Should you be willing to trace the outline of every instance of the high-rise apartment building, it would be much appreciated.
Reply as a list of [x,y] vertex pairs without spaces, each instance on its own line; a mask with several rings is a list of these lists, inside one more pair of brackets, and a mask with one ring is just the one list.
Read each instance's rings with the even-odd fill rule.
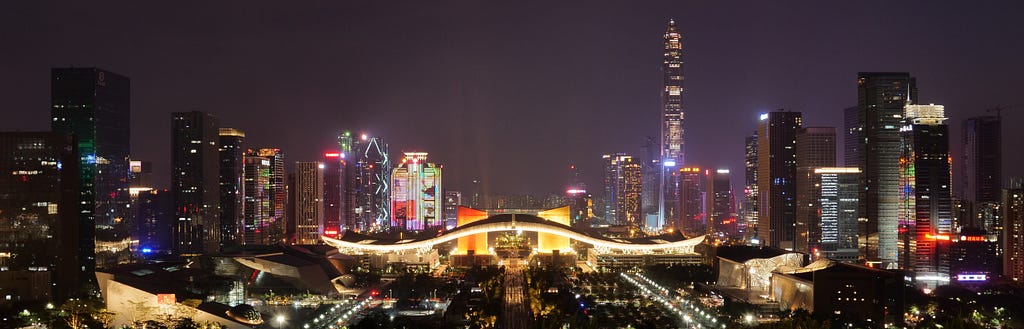
[[[0,195],[0,268],[0,288],[6,297],[4,304],[15,302],[45,302],[64,299],[74,295],[82,295],[90,290],[95,262],[91,238],[84,236],[81,231],[92,232],[92,223],[80,221],[80,206],[87,206],[79,200],[81,191],[78,145],[71,134],[52,132],[0,132]],[[40,284],[25,285],[25,277]],[[88,238],[88,244],[82,244],[83,238]]]
[[628,154],[623,153],[603,154],[605,169],[604,181],[605,189],[605,218],[609,223],[619,225],[626,225],[639,227],[642,223],[640,209],[642,186],[642,171],[641,164]]
[[243,174],[245,150],[243,146],[245,135],[242,131],[232,128],[219,128],[218,136],[220,205],[221,246],[232,246],[241,244],[241,230],[243,219]]
[[1024,185],[1020,182],[1012,182],[1008,188],[1002,191],[1002,215],[1004,222],[1004,228],[1001,239],[1004,252],[1003,261],[1003,275],[1008,278],[1016,282],[1020,282],[1024,281]]
[[758,126],[758,195],[759,199],[758,236],[761,245],[796,250],[796,180],[797,176],[796,141],[797,132],[802,126],[802,117],[800,112],[780,111],[761,114]]
[[889,268],[896,267],[898,251],[898,228],[900,135],[899,130],[903,125],[903,113],[905,105],[917,103],[917,92],[915,79],[905,72],[860,72],[857,79],[858,95],[858,105],[856,110],[849,110],[845,116],[849,121],[844,125],[854,134],[848,140],[855,140],[857,144],[848,144],[846,152],[848,160],[856,159],[856,164],[862,171],[861,212],[861,249],[866,261],[873,263],[880,262],[883,267]]
[[325,164],[320,162],[295,162],[293,190],[289,193],[294,193],[293,214],[292,220],[295,224],[295,244],[319,244],[324,221],[324,176]]
[[814,196],[818,199],[815,211],[820,213],[819,224],[810,227],[817,230],[810,235],[814,237],[811,244],[812,257],[826,257],[834,260],[846,262],[855,262],[859,261],[858,238],[858,219],[860,183],[860,169],[853,167],[839,167],[827,168],[816,168],[813,173]]
[[991,233],[999,234],[1002,221],[997,217],[1000,215],[999,206],[1002,183],[1002,170],[1001,118],[997,116],[980,116],[969,118],[963,121],[961,138],[962,144],[962,157],[960,175],[960,189],[961,199],[965,201],[970,211],[970,217],[962,225],[981,229]]
[[194,111],[190,112],[176,112],[172,114],[172,142],[171,149],[172,171],[171,180],[174,199],[175,216],[177,220],[173,235],[174,251],[179,254],[198,254],[218,252],[221,240],[220,223],[219,155],[217,143],[219,138],[218,118],[208,113]]
[[438,210],[442,187],[442,175],[441,166],[436,164],[427,162],[427,152],[405,152],[400,166],[396,167],[392,174],[392,183],[393,191],[392,195],[391,224],[393,228],[405,231],[422,231],[428,229],[440,229],[443,223]]
[[943,105],[907,105],[904,116],[907,122],[900,128],[901,140],[901,156],[899,160],[899,211],[898,215],[903,245],[899,259],[902,268],[914,271],[916,278],[949,278],[948,249],[952,232],[951,176],[948,127],[945,122],[946,118]]
[[683,68],[681,35],[676,26],[675,21],[671,19],[664,35],[664,53],[662,67],[663,80],[662,97],[661,152],[660,164],[661,168],[659,207],[659,226],[664,226],[666,222],[676,221],[679,216],[678,211],[678,202],[679,186],[676,166],[684,165],[684,131],[683,127],[684,115],[682,104],[683,82]]
[[815,168],[836,167],[836,132],[834,127],[807,127],[799,130],[796,137],[796,161],[797,165],[796,198],[796,251],[810,253],[821,247],[820,225],[821,221],[819,198],[820,189],[815,182]]

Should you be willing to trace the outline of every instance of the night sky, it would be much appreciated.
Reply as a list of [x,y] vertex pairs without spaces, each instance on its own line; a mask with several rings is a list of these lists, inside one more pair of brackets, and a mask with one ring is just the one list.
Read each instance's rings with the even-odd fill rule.
[[[537,1],[342,1],[257,3],[253,1],[171,2],[162,7],[146,1],[8,1],[0,5],[0,60],[6,78],[0,80],[4,114],[0,130],[49,130],[49,71],[51,67],[99,67],[130,77],[132,84],[132,149],[134,158],[153,161],[158,184],[169,186],[170,112],[197,110],[215,113],[224,126],[245,130],[249,146],[281,147],[288,162],[313,160],[334,142],[338,130],[349,129],[385,138],[397,159],[401,150],[429,151],[431,161],[445,164],[445,188],[468,189],[470,179],[481,177],[490,192],[549,194],[563,189],[570,163],[580,166],[592,191],[600,195],[601,153],[618,151],[638,153],[646,136],[659,136],[662,35],[669,18],[675,18],[683,35],[685,84],[684,100],[687,164],[733,169],[733,186],[742,184],[743,139],[756,128],[757,113],[780,108],[803,112],[805,126],[842,126],[842,109],[855,105],[857,71],[907,71],[916,76],[922,103],[946,104],[955,155],[959,155],[960,121],[997,105],[1024,104],[1024,5],[1020,2],[840,1],[728,1]],[[1004,112],[1004,176],[1024,176],[1024,155],[1016,151],[1024,137],[1024,107]]]

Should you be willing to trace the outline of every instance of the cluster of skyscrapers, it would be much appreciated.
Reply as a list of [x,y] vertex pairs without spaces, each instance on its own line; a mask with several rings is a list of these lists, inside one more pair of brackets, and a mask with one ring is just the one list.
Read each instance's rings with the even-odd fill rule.
[[[1020,185],[1002,182],[1000,115],[988,115],[966,119],[962,124],[963,157],[954,162],[950,154],[949,130],[944,106],[919,103],[915,78],[904,72],[859,72],[857,82],[858,105],[844,110],[844,127],[804,127],[801,112],[781,110],[760,114],[756,131],[745,140],[744,186],[738,203],[729,182],[729,170],[702,168],[686,163],[683,155],[682,58],[681,36],[671,20],[664,37],[661,143],[649,138],[641,158],[624,152],[604,154],[604,179],[603,218],[608,224],[628,226],[654,233],[676,230],[688,235],[711,234],[717,239],[786,249],[842,261],[858,262],[881,268],[909,270],[920,281],[931,286],[957,280],[968,281],[1004,274],[1020,281],[1024,262],[1020,244]],[[842,163],[836,158],[839,141],[846,150]],[[952,187],[954,170],[958,171],[959,189]]]

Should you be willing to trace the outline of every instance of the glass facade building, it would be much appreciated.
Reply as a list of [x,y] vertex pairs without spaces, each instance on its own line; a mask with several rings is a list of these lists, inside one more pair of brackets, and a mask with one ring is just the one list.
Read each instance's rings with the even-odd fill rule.
[[219,252],[221,240],[220,202],[218,137],[219,131],[217,117],[205,112],[192,111],[172,113],[172,141],[171,150],[172,172],[171,179],[176,221],[173,237],[175,252],[181,254],[198,254]]

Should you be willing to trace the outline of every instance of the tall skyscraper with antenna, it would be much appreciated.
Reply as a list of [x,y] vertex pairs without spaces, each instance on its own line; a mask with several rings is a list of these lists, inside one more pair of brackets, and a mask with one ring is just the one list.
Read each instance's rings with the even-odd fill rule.
[[662,165],[659,194],[659,226],[664,226],[666,221],[673,222],[678,218],[678,172],[674,170],[677,165],[682,165],[684,161],[683,123],[684,115],[682,108],[683,75],[682,68],[682,53],[681,35],[678,31],[674,20],[670,20],[664,36],[664,55],[662,67],[663,78],[662,101],[661,148],[661,161]]

